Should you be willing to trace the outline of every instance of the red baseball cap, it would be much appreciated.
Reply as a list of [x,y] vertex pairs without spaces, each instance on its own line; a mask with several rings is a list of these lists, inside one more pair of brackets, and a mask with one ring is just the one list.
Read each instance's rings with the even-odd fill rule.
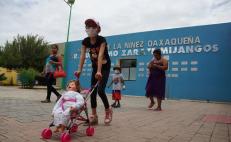
[[98,34],[101,30],[101,28],[98,22],[97,22],[93,19],[89,19],[85,20],[85,26],[87,27],[91,27],[98,28]]

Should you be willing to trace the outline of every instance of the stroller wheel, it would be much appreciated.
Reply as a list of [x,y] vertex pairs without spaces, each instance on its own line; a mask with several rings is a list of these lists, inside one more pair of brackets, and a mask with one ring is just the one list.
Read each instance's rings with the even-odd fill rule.
[[69,133],[62,133],[61,136],[61,142],[70,142],[71,141],[71,137]]
[[50,128],[47,128],[43,130],[41,134],[42,138],[46,139],[50,139],[52,135],[52,132]]
[[73,133],[78,131],[78,125],[77,124],[73,124],[71,128],[70,127],[70,132]]
[[95,131],[93,127],[88,127],[86,130],[86,135],[89,136],[93,136],[94,135],[94,131]]

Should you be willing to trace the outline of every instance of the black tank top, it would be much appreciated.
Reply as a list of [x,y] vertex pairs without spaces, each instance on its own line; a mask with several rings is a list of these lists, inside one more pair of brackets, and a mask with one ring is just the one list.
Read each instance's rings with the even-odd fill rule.
[[90,39],[89,37],[85,38],[82,42],[82,46],[83,45],[88,49],[89,49],[90,58],[92,63],[92,67],[93,69],[97,69],[98,62],[98,58],[100,47],[102,43],[106,43],[106,47],[104,51],[104,55],[103,59],[107,61],[107,63],[106,64],[102,64],[102,69],[110,69],[111,62],[110,59],[108,52],[108,49],[106,39],[103,37],[98,35],[96,39],[96,40],[95,44],[91,44]]

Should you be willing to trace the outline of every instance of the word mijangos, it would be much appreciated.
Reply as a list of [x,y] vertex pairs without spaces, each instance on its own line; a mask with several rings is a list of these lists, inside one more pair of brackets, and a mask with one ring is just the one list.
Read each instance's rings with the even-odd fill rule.
[[[206,52],[204,53],[211,52],[218,52],[219,49],[218,44],[214,44],[210,45],[211,44],[208,44],[204,45],[192,45],[180,46],[166,47],[162,47],[160,48],[163,54],[176,54],[195,53]],[[149,47],[148,51],[152,53],[155,49],[156,48],[151,48],[151,51]]]
[[[207,44],[205,45],[192,45],[180,46],[160,47],[161,50],[163,54],[188,54],[206,52],[204,53],[211,52],[217,52],[219,49],[217,44],[209,45],[211,44]],[[113,57],[122,56],[136,56],[151,55],[153,52],[157,47],[152,47],[154,48],[148,48],[134,49],[130,49],[114,50],[110,50],[109,52],[109,56]]]

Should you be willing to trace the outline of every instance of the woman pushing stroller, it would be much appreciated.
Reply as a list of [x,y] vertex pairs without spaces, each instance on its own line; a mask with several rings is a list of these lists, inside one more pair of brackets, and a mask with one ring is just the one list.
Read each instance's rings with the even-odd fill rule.
[[90,57],[92,64],[92,69],[91,84],[92,86],[96,84],[98,80],[100,82],[99,83],[97,87],[93,92],[90,97],[91,101],[92,115],[90,118],[90,123],[93,124],[98,124],[98,117],[96,107],[97,109],[97,104],[96,97],[97,93],[98,93],[104,105],[105,109],[105,117],[104,122],[105,124],[109,124],[112,120],[112,110],[109,105],[108,99],[105,92],[106,85],[109,77],[110,72],[111,62],[108,52],[108,49],[106,39],[102,36],[98,35],[101,30],[99,23],[92,19],[87,19],[85,22],[86,33],[88,34],[88,37],[83,40],[82,43],[81,51],[80,60],[78,68],[78,71],[76,71],[76,76],[80,77],[83,67],[83,65],[85,61],[86,52],[89,51]]

